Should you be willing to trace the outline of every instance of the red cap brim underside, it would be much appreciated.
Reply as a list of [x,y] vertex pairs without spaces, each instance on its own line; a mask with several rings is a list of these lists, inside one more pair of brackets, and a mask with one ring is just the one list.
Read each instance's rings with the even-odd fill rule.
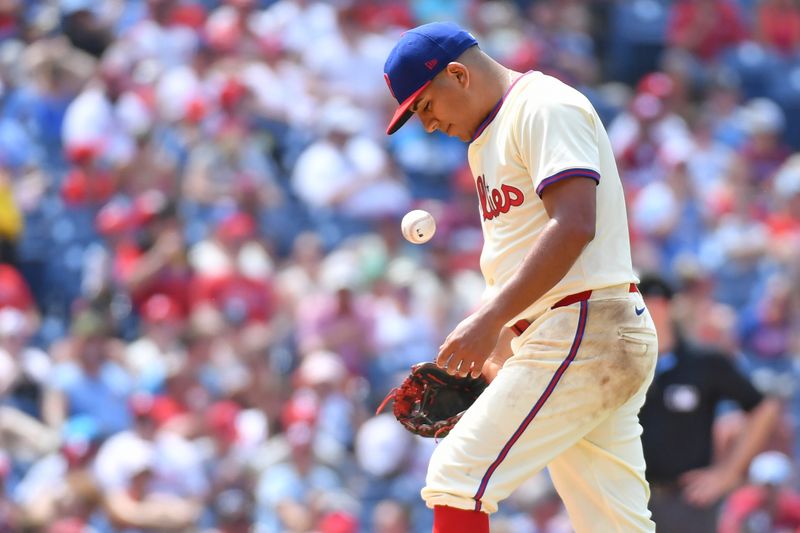
[[409,120],[413,114],[409,109],[421,92],[430,84],[432,80],[429,80],[413,93],[404,101],[399,105],[392,118],[386,131],[389,136],[394,133]]

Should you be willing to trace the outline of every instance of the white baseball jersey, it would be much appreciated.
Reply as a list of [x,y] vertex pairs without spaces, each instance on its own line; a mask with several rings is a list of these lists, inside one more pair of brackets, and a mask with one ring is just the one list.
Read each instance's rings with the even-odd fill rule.
[[478,190],[484,241],[480,264],[487,285],[484,297],[488,299],[504,285],[519,266],[549,219],[541,199],[544,188],[561,179],[580,177],[598,182],[595,238],[583,251],[569,271],[557,285],[512,321],[534,318],[565,296],[587,290],[638,282],[632,269],[627,220],[621,183],[609,140],[599,117],[590,102],[581,93],[556,79],[539,72],[528,72],[517,79],[479,129],[469,147],[469,162]]
[[[546,466],[577,533],[655,531],[647,506],[649,495],[637,416],[655,369],[657,346],[655,328],[639,292],[630,292],[630,283],[637,281],[632,270],[623,192],[608,139],[595,110],[579,92],[548,76],[533,71],[518,79],[477,132],[469,150],[469,161],[477,184],[485,243],[481,259],[489,297],[509,280],[535,242],[549,219],[539,194],[549,185],[561,179],[590,179],[597,182],[597,220],[594,240],[586,247],[565,277],[550,291],[513,320],[525,318],[532,322],[511,344],[513,353],[493,380],[434,451],[421,495],[431,509],[440,506],[491,513],[522,483]],[[562,297],[592,289],[591,298],[550,309]]]

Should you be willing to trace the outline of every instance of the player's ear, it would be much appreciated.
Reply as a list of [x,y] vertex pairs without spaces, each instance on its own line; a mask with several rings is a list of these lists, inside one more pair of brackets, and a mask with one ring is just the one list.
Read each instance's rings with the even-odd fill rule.
[[446,68],[447,73],[450,78],[463,88],[468,88],[470,79],[468,68],[462,63],[454,61],[448,64]]

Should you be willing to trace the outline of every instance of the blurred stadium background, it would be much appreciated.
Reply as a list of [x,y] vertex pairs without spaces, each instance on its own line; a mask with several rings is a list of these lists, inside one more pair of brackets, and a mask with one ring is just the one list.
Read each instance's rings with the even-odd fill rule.
[[[800,356],[800,3],[790,0],[473,1],[443,0],[0,0],[0,531],[83,532],[159,531],[401,533],[430,531],[431,517],[417,496],[433,443],[412,438],[388,415],[372,416],[378,402],[410,364],[431,357],[444,335],[475,305],[483,286],[477,267],[481,238],[472,179],[465,165],[465,144],[440,136],[427,136],[415,120],[389,139],[383,132],[394,105],[383,82],[382,63],[400,31],[420,23],[448,18],[471,28],[486,51],[517,70],[541,69],[578,87],[593,101],[609,129],[626,189],[636,268],[663,274],[681,288],[679,318],[692,336],[725,347],[761,388],[784,397],[784,415],[771,447],[798,462]],[[543,474],[519,490],[493,520],[493,531],[528,533],[570,531],[557,497]],[[406,244],[399,234],[399,217],[414,206],[430,210],[439,222],[437,237],[424,247]],[[720,443],[737,431],[737,413],[732,410],[718,419]]]

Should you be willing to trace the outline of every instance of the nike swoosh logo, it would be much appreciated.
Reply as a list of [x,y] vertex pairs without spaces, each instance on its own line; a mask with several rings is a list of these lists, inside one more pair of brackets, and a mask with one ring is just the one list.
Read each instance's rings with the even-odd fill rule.
[[642,314],[645,311],[645,307],[640,308],[636,307],[635,308],[635,312],[637,316]]

